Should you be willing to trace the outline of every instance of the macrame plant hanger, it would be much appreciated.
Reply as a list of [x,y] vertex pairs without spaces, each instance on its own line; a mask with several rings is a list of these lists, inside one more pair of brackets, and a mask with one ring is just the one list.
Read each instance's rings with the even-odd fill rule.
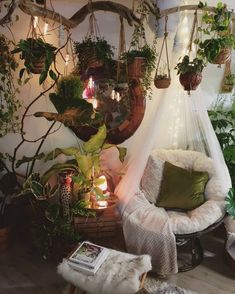
[[123,16],[120,16],[120,25],[119,44],[118,55],[117,68],[117,72],[116,79],[117,83],[124,81],[126,82],[127,80],[127,62],[122,63],[121,60],[122,55],[126,52],[125,32],[124,27]]
[[[190,37],[188,46],[187,48],[189,61],[185,60],[185,59],[187,55],[185,55],[183,60],[181,61],[186,63],[185,64],[190,69],[192,69],[198,67],[198,71],[189,70],[185,72],[180,74],[179,79],[179,80],[185,91],[187,91],[189,96],[191,90],[196,90],[196,89],[201,82],[202,78],[202,74],[199,68],[200,59],[196,59],[197,57],[197,46],[196,44],[195,53],[195,58],[191,62],[190,60],[190,56],[193,51],[193,46],[194,36],[196,33],[196,39],[198,36],[198,26],[197,9],[196,11],[195,9],[193,22]],[[201,60],[202,64],[202,68],[201,71],[203,68],[203,63]]]
[[[168,17],[166,14],[165,19],[165,25],[164,36],[160,52],[157,65],[154,81],[155,87],[161,89],[168,88],[171,82],[170,69],[169,58],[167,40],[168,35],[167,26]],[[164,46],[165,48],[166,57],[167,63],[167,73],[168,74],[164,73],[164,69],[161,70],[160,65],[161,59],[162,61],[162,57]]]

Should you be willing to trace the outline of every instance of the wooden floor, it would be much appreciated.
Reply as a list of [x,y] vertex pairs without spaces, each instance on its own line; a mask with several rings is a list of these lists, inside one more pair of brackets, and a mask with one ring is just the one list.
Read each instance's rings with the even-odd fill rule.
[[[44,261],[33,251],[32,247],[18,239],[11,246],[5,253],[0,253],[0,294],[47,294],[57,294],[62,293],[66,286],[66,284],[56,272],[57,263],[53,262]],[[163,281],[168,281],[181,287],[187,288],[205,294],[228,294],[235,293],[235,270],[227,264],[224,254],[224,247],[223,238],[219,230],[203,238],[203,244],[205,251],[205,257],[203,263],[194,270],[168,277]],[[113,238],[100,240],[99,242],[117,249],[124,249],[124,243],[120,234]]]

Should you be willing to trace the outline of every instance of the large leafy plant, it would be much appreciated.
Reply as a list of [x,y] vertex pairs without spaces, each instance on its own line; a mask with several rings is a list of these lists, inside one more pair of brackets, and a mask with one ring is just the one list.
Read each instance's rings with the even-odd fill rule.
[[[206,36],[210,36],[210,38],[203,41],[195,40],[195,43],[199,45],[198,54],[200,57],[211,63],[213,63],[215,59],[221,51],[222,49],[227,48],[235,49],[235,39],[234,35],[230,31],[230,26],[232,18],[232,11],[228,11],[226,4],[222,3],[223,2],[218,2],[216,9],[212,12],[205,12],[202,18],[202,27],[199,28],[199,31],[202,31]],[[208,5],[201,2],[200,1],[199,8],[206,7]]]
[[21,69],[20,74],[21,79],[25,71],[28,73],[34,73],[34,63],[43,58],[44,65],[39,77],[39,84],[42,84],[44,82],[48,75],[54,80],[57,80],[57,75],[51,68],[52,63],[55,61],[55,52],[57,48],[40,38],[29,38],[25,39],[21,39],[16,47],[11,53],[20,53],[20,59],[24,60],[24,64],[25,68]]
[[63,154],[69,157],[75,158],[64,163],[57,163],[50,168],[43,176],[43,181],[47,182],[50,177],[54,174],[65,169],[70,169],[75,171],[78,175],[73,176],[73,179],[78,188],[79,193],[81,193],[89,191],[93,191],[96,195],[100,196],[104,195],[98,186],[104,181],[98,178],[101,174],[100,156],[103,150],[113,147],[117,148],[119,152],[119,157],[121,161],[123,161],[126,153],[126,148],[120,147],[113,144],[109,144],[105,143],[107,132],[105,125],[104,125],[99,128],[98,132],[94,135],[86,142],[81,143],[79,147],[57,148],[51,152],[47,155],[45,161],[52,160],[59,156],[59,155]]

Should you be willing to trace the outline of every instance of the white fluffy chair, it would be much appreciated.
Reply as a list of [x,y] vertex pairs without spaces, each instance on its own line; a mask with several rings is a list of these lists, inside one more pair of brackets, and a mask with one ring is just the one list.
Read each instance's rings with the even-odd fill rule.
[[[124,232],[126,239],[127,247],[133,251],[133,247],[138,247],[138,254],[145,248],[144,242],[153,242],[154,227],[153,223],[156,221],[155,229],[156,227],[159,235],[158,225],[159,219],[158,215],[164,210],[167,215],[169,227],[176,237],[176,240],[181,244],[191,240],[192,246],[192,259],[189,266],[184,266],[178,269],[184,271],[193,268],[201,262],[203,255],[199,239],[200,235],[217,226],[221,223],[225,214],[224,201],[226,194],[222,189],[220,182],[216,175],[212,159],[201,153],[196,151],[174,150],[154,150],[151,154],[144,172],[141,185],[143,191],[138,196],[138,201],[133,204],[133,200],[128,204],[127,213],[124,214]],[[186,212],[172,211],[167,211],[152,204],[156,202],[160,189],[162,178],[163,169],[165,160],[177,166],[191,170],[208,172],[209,176],[209,180],[205,189],[205,197],[207,201],[197,208]],[[134,239],[131,235],[126,233],[131,231],[132,227],[133,233],[141,230],[145,233],[144,240],[139,247],[134,243]],[[164,274],[164,270],[160,270],[160,274]],[[151,241],[148,240],[148,234],[151,237]],[[145,249],[143,253],[147,253]]]

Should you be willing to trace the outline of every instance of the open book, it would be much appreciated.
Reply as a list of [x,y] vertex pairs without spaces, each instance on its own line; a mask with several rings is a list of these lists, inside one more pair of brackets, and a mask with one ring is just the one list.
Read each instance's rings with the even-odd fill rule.
[[87,274],[95,274],[101,265],[105,260],[107,257],[109,253],[109,249],[106,248],[95,244],[88,241],[84,241],[71,255],[68,260],[68,263],[73,269],[78,270]]

